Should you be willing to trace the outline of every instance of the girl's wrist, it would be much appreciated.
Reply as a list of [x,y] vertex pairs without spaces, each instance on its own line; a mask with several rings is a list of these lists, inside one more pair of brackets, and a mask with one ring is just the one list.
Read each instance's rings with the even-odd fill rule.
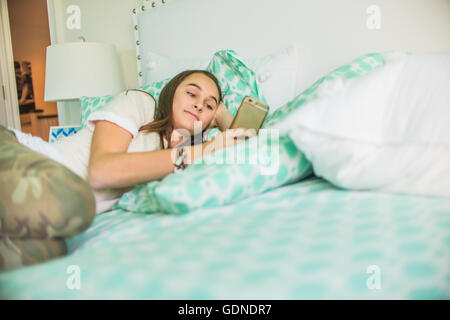
[[175,154],[174,169],[174,173],[176,173],[184,169],[188,164],[187,156],[188,158],[187,148],[183,147],[178,147],[180,148],[175,148],[176,156]]
[[214,137],[212,140],[205,142],[202,145],[203,148],[202,149],[203,156],[205,156],[214,152],[215,150]]

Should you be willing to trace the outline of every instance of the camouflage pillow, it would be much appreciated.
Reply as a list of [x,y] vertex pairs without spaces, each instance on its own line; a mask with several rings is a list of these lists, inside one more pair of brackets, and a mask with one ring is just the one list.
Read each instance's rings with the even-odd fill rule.
[[18,238],[48,239],[53,238],[74,236],[87,228],[95,215],[95,198],[91,188],[87,182],[63,165],[19,143],[13,133],[0,125],[0,183],[2,187],[0,191],[0,237],[8,236]]

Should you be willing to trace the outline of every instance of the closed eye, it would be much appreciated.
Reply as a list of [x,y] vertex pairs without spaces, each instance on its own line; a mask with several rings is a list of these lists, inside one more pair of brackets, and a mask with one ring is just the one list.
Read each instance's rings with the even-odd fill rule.
[[[193,97],[197,96],[193,93],[189,91],[186,91],[186,95],[187,94],[192,97]],[[215,109],[214,108],[213,106],[209,104],[205,104],[205,106],[211,110]]]

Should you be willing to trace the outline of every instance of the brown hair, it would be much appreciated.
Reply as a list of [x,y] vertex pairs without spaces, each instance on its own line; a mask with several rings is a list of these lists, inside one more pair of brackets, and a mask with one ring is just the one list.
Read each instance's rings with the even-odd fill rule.
[[[172,110],[174,94],[181,82],[191,74],[200,73],[205,75],[214,81],[218,89],[219,95],[219,104],[222,100],[222,94],[218,80],[212,73],[202,70],[188,70],[180,73],[170,80],[164,87],[161,92],[153,121],[142,126],[138,131],[144,131],[145,133],[156,132],[160,133],[160,139],[161,149],[165,148],[164,147],[162,136],[165,134],[169,135],[173,129],[172,124],[173,123],[172,116]],[[195,137],[191,136],[191,146],[196,141]],[[205,130],[202,131],[202,137]]]

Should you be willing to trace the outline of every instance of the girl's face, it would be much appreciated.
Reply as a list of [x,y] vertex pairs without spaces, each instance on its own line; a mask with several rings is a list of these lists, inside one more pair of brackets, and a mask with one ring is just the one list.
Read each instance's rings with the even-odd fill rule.
[[194,135],[194,122],[201,121],[202,130],[204,130],[214,118],[218,108],[219,102],[219,91],[214,81],[207,76],[201,73],[194,73],[185,78],[176,89],[173,100],[173,121],[174,129],[185,129],[189,131],[191,135]]

